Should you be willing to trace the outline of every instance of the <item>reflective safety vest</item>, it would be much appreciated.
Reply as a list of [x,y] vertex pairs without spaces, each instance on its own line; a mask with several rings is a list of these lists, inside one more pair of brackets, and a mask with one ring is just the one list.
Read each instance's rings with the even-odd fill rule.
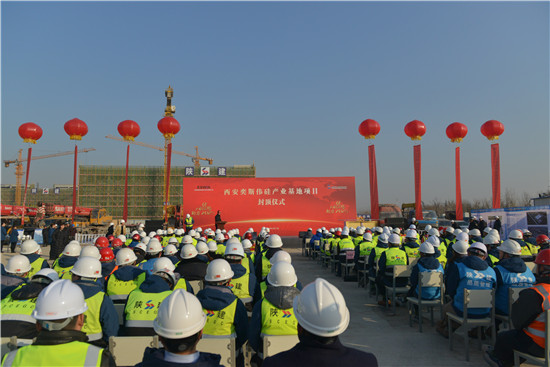
[[[431,300],[439,298],[441,294],[440,295],[441,287],[423,287],[422,290],[421,298],[427,300]],[[443,273],[443,268],[441,263],[437,269],[429,269],[425,268],[419,263],[417,263],[418,267],[419,274],[419,278],[418,282],[420,283],[420,273],[425,272],[436,272]],[[417,285],[416,291],[418,295],[420,287]]]
[[33,262],[31,264],[31,269],[28,274],[26,278],[31,279],[33,275],[35,275],[38,271],[42,269],[43,264],[46,260],[45,259],[40,257]]
[[158,293],[145,293],[138,288],[129,294],[125,310],[125,327],[147,327],[152,328],[154,319],[156,318],[161,302],[173,292],[171,290]]
[[532,254],[530,247],[527,245],[521,247],[521,255],[519,256],[533,256],[533,252]]
[[292,307],[285,309],[281,309],[276,307],[266,299],[263,299],[261,306],[261,335],[297,335],[297,325],[298,323]]
[[127,281],[123,281],[119,279],[114,275],[110,276],[107,283],[107,289],[106,294],[113,300],[126,300],[131,292],[142,284],[146,277],[146,272],[142,272],[137,278]]
[[[261,297],[264,298],[265,291],[266,291],[268,286],[266,281],[264,281],[260,283]],[[293,287],[297,288],[297,284],[294,284]]]
[[252,297],[250,293],[249,286],[250,273],[248,270],[244,275],[238,278],[232,278],[229,284],[229,287],[235,296],[236,296],[244,303],[248,303],[252,301]]
[[70,280],[72,279],[72,275],[70,271],[73,267],[74,265],[64,268],[59,265],[59,259],[60,258],[56,259],[53,265],[53,269],[57,272],[60,279],[65,279]]
[[203,334],[207,335],[216,336],[236,336],[234,324],[235,314],[237,306],[237,302],[241,302],[236,298],[233,302],[226,307],[222,309],[217,311],[213,310],[208,310],[203,307],[203,311],[207,317],[206,323],[203,330]]
[[168,244],[170,237],[166,236],[164,238],[163,236],[161,243],[162,247],[166,247]]
[[408,257],[411,258],[420,258],[419,249],[419,247],[413,248],[405,245],[404,244],[403,249],[407,254]]
[[541,283],[535,285],[531,288],[541,295],[543,299],[541,307],[543,311],[536,319],[523,330],[527,335],[531,337],[535,343],[544,349],[545,347],[545,331],[546,327],[545,312],[550,309],[550,284]]
[[178,242],[178,246],[175,247],[179,247],[179,243],[180,245],[182,240],[183,240],[183,236],[175,236],[175,237]]
[[84,342],[74,341],[65,344],[49,345],[29,345],[13,351],[6,355],[1,366],[7,367],[30,366],[68,366],[72,367],[83,366],[100,366],[103,352],[103,349]]
[[490,254],[488,254],[489,258],[490,258],[493,265],[491,266],[495,267],[495,266],[500,260],[500,259]]
[[[479,270],[475,270],[467,267],[462,263],[456,263],[459,271],[459,284],[454,299],[453,306],[457,309],[463,311],[464,295],[464,289],[492,289],[494,284],[496,281],[496,275],[493,269],[489,267],[483,271]],[[489,313],[491,309],[489,308],[469,308],[467,312],[471,315],[484,315]]]
[[333,241],[333,239],[332,237],[324,240],[324,244],[322,248],[322,250],[326,255],[330,255],[330,251],[331,245]]
[[177,282],[175,286],[174,285],[174,290],[177,289],[182,289],[186,291],[187,291],[187,283],[185,279],[184,278],[180,278]]
[[444,255],[441,251],[441,254],[437,259],[443,268],[445,268],[446,267],[447,261],[446,255]]
[[86,333],[89,341],[94,341],[103,338],[102,327],[100,320],[100,316],[101,306],[106,293],[101,291],[93,296],[85,299],[88,309],[84,313],[85,319],[84,324],[81,331]]
[[[32,298],[25,300],[13,300],[10,294],[4,298],[1,302],[1,320],[4,321],[10,320],[17,321],[21,321],[30,323],[35,324],[36,320],[31,316],[32,312],[35,308],[36,304],[36,298]],[[17,289],[22,288],[19,286]]]
[[364,241],[359,244],[359,248],[360,254],[359,252],[360,257],[362,257],[370,255],[370,253],[375,246],[372,242]]
[[347,251],[354,250],[355,248],[355,246],[353,242],[350,238],[345,238],[340,240],[339,245],[340,251]]
[[362,236],[358,236],[354,238],[353,241],[355,246],[359,245],[363,240],[363,237]]
[[263,255],[261,259],[262,263],[262,279],[266,279],[265,278],[269,273],[272,266],[269,259],[268,259],[264,256]]
[[402,250],[397,247],[392,247],[387,249],[386,254],[386,266],[403,265],[407,265],[407,257],[406,252]]
[[128,238],[127,240],[126,238],[125,245],[127,248],[133,240],[132,238]]
[[540,249],[540,247],[527,242],[527,247],[528,245],[533,256],[536,256],[538,253]]
[[389,248],[378,247],[374,247],[375,254],[374,263],[377,264],[380,258],[381,254],[389,249]]
[[185,224],[187,229],[191,229],[193,226],[193,218],[191,217],[185,219]]
[[495,268],[499,270],[502,278],[502,285],[499,285],[496,290],[495,303],[496,310],[499,314],[508,315],[508,308],[509,288],[527,288],[532,287],[536,280],[534,275],[531,270],[527,267],[525,272],[519,273],[510,272],[501,265],[496,265]]
[[226,245],[222,244],[217,243],[219,244],[217,244],[217,249],[215,253],[219,255],[224,255],[225,253]]

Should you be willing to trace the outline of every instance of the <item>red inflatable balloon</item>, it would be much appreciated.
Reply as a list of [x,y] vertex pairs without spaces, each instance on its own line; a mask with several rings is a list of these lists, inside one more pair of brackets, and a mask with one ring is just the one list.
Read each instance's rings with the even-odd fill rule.
[[406,135],[412,139],[410,140],[421,140],[422,136],[426,133],[426,127],[424,123],[418,120],[413,120],[406,125],[404,129]]
[[167,117],[163,117],[158,123],[157,126],[159,130],[163,135],[166,138],[172,138],[178,133],[180,129],[180,125],[178,121],[174,118],[169,116],[165,116]]
[[463,124],[458,122],[454,122],[448,126],[446,130],[446,134],[451,140],[451,142],[461,142],[463,139],[467,134],[468,130],[467,126]]
[[360,124],[359,129],[359,133],[367,139],[375,139],[376,135],[380,132],[380,124],[376,121],[372,119],[366,119]]
[[29,143],[35,144],[37,140],[39,140],[43,134],[43,132],[41,128],[37,124],[30,122],[22,124],[19,128],[18,132],[20,136],[23,140],[24,142]]
[[119,134],[123,137],[125,141],[134,141],[134,140],[140,133],[140,128],[136,121],[130,120],[126,120],[121,122],[120,122],[117,128]]
[[500,135],[502,135],[504,131],[504,125],[500,122],[496,120],[490,120],[486,122],[481,126],[481,133],[490,140],[498,140]]
[[77,118],[73,118],[65,123],[64,128],[65,132],[69,135],[71,140],[81,140],[83,136],[85,136],[88,132],[88,128],[85,122]]

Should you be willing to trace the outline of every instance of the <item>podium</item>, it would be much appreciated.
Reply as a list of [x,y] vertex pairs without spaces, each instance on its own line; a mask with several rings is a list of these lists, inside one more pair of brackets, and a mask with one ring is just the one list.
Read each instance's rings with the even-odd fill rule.
[[216,229],[224,230],[225,229],[224,227],[227,222],[225,221],[216,221],[215,224]]

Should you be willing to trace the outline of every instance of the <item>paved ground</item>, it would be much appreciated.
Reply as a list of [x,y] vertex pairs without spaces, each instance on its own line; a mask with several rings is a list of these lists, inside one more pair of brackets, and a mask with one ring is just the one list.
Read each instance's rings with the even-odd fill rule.
[[[374,297],[369,298],[368,293],[364,288],[358,288],[356,282],[345,282],[340,278],[331,273],[329,269],[324,268],[317,262],[301,256],[300,240],[296,238],[284,238],[285,248],[292,256],[299,280],[305,285],[313,281],[318,277],[324,278],[336,286],[342,291],[351,314],[351,322],[348,330],[340,337],[346,345],[373,353],[377,356],[380,366],[486,366],[481,353],[477,348],[477,341],[471,341],[470,347],[470,362],[465,362],[463,342],[461,338],[456,338],[454,351],[449,350],[448,340],[437,334],[427,320],[424,324],[424,333],[419,333],[416,323],[413,328],[409,327],[407,309],[403,307],[397,307],[397,316],[389,315],[384,308],[376,304]],[[6,264],[11,254],[3,253],[1,263]],[[44,257],[49,253],[49,246],[43,249]]]

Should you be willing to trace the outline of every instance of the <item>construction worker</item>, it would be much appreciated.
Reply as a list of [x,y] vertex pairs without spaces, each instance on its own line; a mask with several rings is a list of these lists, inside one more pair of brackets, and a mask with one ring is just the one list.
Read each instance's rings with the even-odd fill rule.
[[514,329],[497,334],[496,343],[493,350],[491,347],[485,347],[485,352],[484,357],[490,366],[506,367],[514,365],[514,350],[529,354],[544,359],[546,354],[545,347],[545,332],[546,328],[545,311],[550,308],[550,249],[546,249],[539,252],[535,260],[537,267],[537,281],[535,285],[528,289],[521,291],[518,299],[512,306],[511,318]]
[[38,332],[36,326],[36,321],[31,315],[36,303],[36,299],[42,290],[54,281],[60,279],[54,269],[46,268],[38,271],[31,279],[29,283],[23,283],[4,298],[1,303],[2,313],[1,317],[2,323],[2,337],[9,337],[16,336],[18,340],[25,339],[32,339],[36,337]]
[[550,238],[546,235],[538,235],[536,239],[536,243],[539,248],[538,250],[539,252],[550,247]]
[[58,280],[52,283],[41,292],[36,301],[36,306],[31,315],[37,320],[36,327],[39,331],[36,339],[32,345],[25,346],[7,354],[2,361],[2,366],[72,366],[117,366],[108,351],[89,344],[85,333],[81,331],[84,323],[84,315],[88,307],[84,299],[84,295],[79,287],[68,280]]
[[481,236],[481,231],[477,228],[473,228],[475,229],[470,230],[469,234],[468,232],[469,238],[469,243],[472,244],[476,242],[483,242],[483,238]]
[[194,219],[192,218],[190,214],[186,214],[186,217],[184,221],[186,229],[186,233],[189,233],[193,228],[194,223]]
[[516,241],[508,239],[503,242],[498,248],[500,260],[494,268],[496,274],[497,284],[495,302],[496,313],[502,315],[508,315],[509,288],[530,287],[535,283],[535,277],[530,269],[526,265],[524,261],[520,258],[521,252],[521,247]]
[[349,235],[349,229],[344,228],[341,234],[341,237],[336,248],[336,253],[338,257],[339,261],[337,264],[336,276],[341,276],[342,268],[342,264],[346,264],[346,257],[348,251],[355,251],[355,244],[353,240]]
[[499,261],[500,256],[499,254],[499,250],[496,248],[500,245],[500,241],[496,236],[488,234],[484,237],[482,242],[486,245],[488,253],[486,260],[489,265],[489,266],[494,267]]
[[262,335],[297,335],[297,321],[292,308],[293,301],[296,296],[300,294],[300,290],[296,287],[297,279],[294,268],[287,262],[281,261],[274,264],[270,272],[267,277],[269,281],[269,285],[262,300],[255,304],[249,326],[249,343],[252,348],[260,359],[263,359],[262,351],[263,351]]
[[270,258],[278,251],[280,251],[283,244],[281,237],[277,234],[273,234],[268,237],[265,244],[267,251],[263,254],[258,254],[256,259],[255,270],[255,274],[258,281],[265,279],[271,267]]
[[5,269],[6,274],[3,274],[0,279],[1,281],[1,299],[4,299],[5,297],[19,286],[27,281],[28,274],[31,270],[31,265],[27,257],[23,255],[15,255],[9,259]]
[[147,244],[141,242],[133,248],[133,250],[136,256],[136,266],[138,266],[143,263],[146,262],[145,257],[146,256]]
[[208,264],[198,257],[198,252],[196,247],[191,244],[187,244],[182,247],[180,252],[180,256],[181,260],[175,268],[175,272],[185,279],[189,281],[200,280],[204,280],[205,275],[207,270]]
[[100,251],[100,259],[102,270],[102,279],[104,283],[107,279],[112,273],[118,269],[115,260],[115,256],[111,248],[102,248]]
[[377,265],[380,258],[381,254],[389,248],[388,243],[388,237],[386,234],[382,234],[377,237],[377,243],[375,247],[371,251],[369,255],[368,261],[369,267],[369,277],[375,277],[376,275]]
[[238,352],[247,339],[248,319],[246,308],[230,290],[229,284],[234,274],[228,262],[223,259],[214,259],[208,266],[205,278],[205,285],[204,289],[197,293],[197,297],[201,303],[203,310],[207,317],[207,321],[203,331],[204,335],[219,336],[236,336],[236,348]]
[[420,242],[419,244],[418,234],[416,230],[412,229],[408,229],[405,233],[405,239],[403,243],[402,248],[407,254],[408,258],[417,258],[421,256],[418,254]]
[[[418,287],[420,273],[429,272],[436,272],[443,273],[444,269],[435,256],[435,249],[431,242],[427,241],[420,244],[419,251],[420,257],[417,263],[412,268],[410,279],[410,289],[407,295],[409,297],[419,297],[419,285]],[[431,300],[439,298],[441,289],[438,287],[423,287],[422,290],[421,298],[427,300]]]
[[240,242],[233,242],[226,247],[224,258],[229,263],[234,274],[229,285],[229,286],[232,291],[241,301],[244,304],[248,311],[252,311],[252,303],[257,284],[252,261],[244,255],[244,250]]
[[139,265],[140,268],[147,271],[150,274],[152,274],[153,265],[162,255],[163,248],[161,242],[154,238],[149,241],[147,248],[145,256],[145,262]]
[[78,260],[70,271],[72,275],[72,282],[80,287],[84,295],[88,309],[84,314],[86,316],[82,330],[88,337],[88,341],[95,345],[102,347],[107,347],[110,336],[116,336],[118,333],[119,322],[117,313],[111,300],[104,292],[102,283],[97,281],[102,277],[100,261],[94,258],[88,257],[83,257]]
[[116,255],[116,264],[118,268],[107,278],[105,287],[107,295],[109,296],[114,303],[125,303],[129,293],[141,285],[145,280],[147,276],[147,272],[141,269],[136,266],[137,257],[132,249],[126,248],[121,248]]
[[528,245],[528,244],[523,241],[523,235],[521,231],[516,229],[511,231],[508,236],[508,239],[511,239],[517,242],[521,247],[521,257],[526,261],[533,261],[536,255],[532,253],[531,249]]
[[533,235],[531,231],[528,229],[524,229],[523,232],[523,237],[524,241],[529,247],[534,257],[538,254],[538,247],[536,244],[536,239]]
[[58,274],[60,279],[71,279],[70,269],[72,268],[78,259],[81,251],[81,247],[76,241],[72,241],[66,245],[60,257],[55,260],[52,267]]
[[40,245],[36,241],[32,240],[25,240],[21,245],[21,249],[20,254],[25,256],[28,258],[31,265],[31,269],[29,272],[28,277],[31,278],[35,274],[41,269],[45,268],[49,268],[49,265],[45,259],[40,256],[41,252]]
[[426,242],[429,242],[434,248],[434,253],[433,257],[436,258],[443,268],[445,268],[447,262],[446,251],[447,251],[445,245],[440,242],[439,237],[435,236],[431,235],[433,236],[429,236]]
[[[180,260],[177,256],[178,250],[175,244],[169,243],[163,250],[163,254],[162,256],[167,258],[171,260],[175,267]],[[176,239],[173,236],[172,239]]]
[[182,242],[184,234],[184,232],[181,228],[177,228],[175,231],[175,236],[174,236],[177,241],[178,244]]
[[[385,274],[390,269],[391,269],[396,265],[407,265],[409,260],[406,252],[400,249],[401,238],[395,234],[391,234],[388,239],[389,248],[385,251],[381,253],[378,263],[377,277],[376,280],[379,291],[379,293],[385,295],[385,286],[392,286],[393,278]],[[396,278],[396,286],[400,287],[408,285],[408,277],[406,278]],[[378,303],[381,305],[386,305],[386,300],[382,300]]]
[[[495,271],[486,263],[487,251],[486,246],[480,242],[476,242],[467,249],[468,256],[458,263],[454,261],[449,267],[447,272],[447,294],[451,297],[451,301],[444,306],[445,316],[440,322],[436,330],[445,337],[448,337],[447,321],[446,312],[454,313],[459,316],[463,316],[464,296],[464,289],[491,289],[495,287],[496,281],[496,276]],[[472,308],[468,310],[468,316],[474,318],[482,318],[487,316],[490,312],[490,308]]]
[[350,321],[350,315],[343,296],[338,289],[324,279],[317,278],[314,282],[307,285],[300,294],[295,297],[293,303],[293,311],[298,323],[297,331],[300,342],[290,350],[275,355],[264,360],[263,367],[284,366],[314,366],[318,367],[349,366],[360,366],[373,367],[378,366],[377,359],[373,354],[346,347],[340,341],[338,336],[346,330]]
[[[157,315],[159,307],[163,300],[171,294],[176,284],[176,278],[172,270],[162,267],[156,266],[157,269],[152,269],[153,274],[149,276],[143,281],[139,287],[130,292],[126,304],[124,312],[125,316],[125,322],[123,330],[121,330],[121,335],[134,336],[149,336],[154,335],[153,325],[153,321]],[[173,264],[167,259],[161,259],[167,261],[173,268]],[[160,266],[165,264],[159,258]]]
[[125,246],[128,247],[132,248],[134,247],[139,243],[141,242],[141,237],[138,233],[134,233],[131,237],[131,241]]

